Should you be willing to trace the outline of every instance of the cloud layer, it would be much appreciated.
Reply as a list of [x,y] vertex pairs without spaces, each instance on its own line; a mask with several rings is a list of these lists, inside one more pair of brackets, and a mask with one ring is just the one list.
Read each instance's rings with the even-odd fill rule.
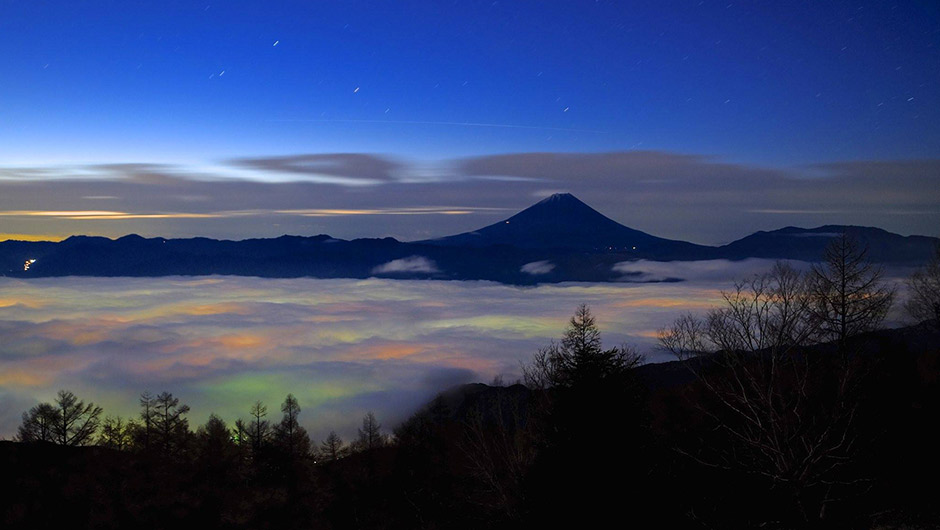
[[0,437],[13,435],[21,412],[37,401],[53,399],[56,389],[67,388],[104,406],[108,414],[136,415],[136,397],[140,392],[169,390],[193,407],[192,422],[203,422],[212,411],[230,421],[247,414],[247,408],[258,398],[274,406],[290,391],[300,399],[306,424],[318,438],[335,428],[350,437],[363,413],[373,409],[387,426],[393,425],[438,391],[462,382],[488,381],[498,373],[511,380],[520,373],[520,363],[561,333],[577,304],[588,303],[596,314],[606,344],[634,343],[649,351],[656,331],[682,310],[702,310],[718,300],[716,284],[593,285],[567,284],[523,289],[485,282],[365,280],[281,280],[233,277],[141,279],[67,278],[23,282],[0,277],[0,409],[14,412],[0,416]]
[[[51,400],[58,389],[66,388],[103,405],[109,414],[136,416],[136,398],[141,391],[171,391],[193,407],[192,422],[202,423],[212,411],[230,421],[245,416],[251,403],[259,399],[275,406],[290,391],[301,400],[304,422],[318,438],[335,429],[351,437],[363,412],[374,410],[389,427],[399,421],[439,390],[464,382],[489,381],[497,373],[512,381],[520,372],[520,363],[561,333],[578,304],[587,302],[596,316],[606,345],[635,344],[653,361],[672,360],[655,349],[656,332],[685,312],[702,312],[721,303],[721,290],[730,288],[733,281],[770,269],[770,260],[747,260],[738,262],[714,261],[684,263],[632,262],[618,266],[624,274],[640,273],[652,279],[682,276],[689,281],[677,283],[556,284],[523,289],[487,282],[279,279],[240,277],[163,278],[60,278],[23,281],[0,278],[0,430],[0,437],[13,435],[21,412],[41,400]],[[901,286],[911,271],[893,271],[891,278]]]
[[373,274],[419,273],[434,273],[439,272],[437,265],[431,260],[422,256],[412,256],[410,257],[393,260],[377,267],[373,270]]
[[527,263],[520,268],[522,272],[533,275],[541,275],[550,273],[555,268],[554,264],[547,260],[538,261]]
[[714,244],[728,242],[758,230],[791,225],[854,224],[878,226],[904,234],[940,235],[940,160],[859,161],[819,164],[795,168],[766,168],[726,162],[715,157],[654,151],[630,151],[605,153],[515,153],[431,162],[402,160],[374,153],[329,153],[243,158],[200,167],[135,163],[76,166],[0,168],[0,240],[12,234],[62,236],[78,233],[118,236],[130,233],[168,237],[201,236],[237,238],[326,233],[341,238],[390,236],[405,240],[424,239],[472,230],[505,218],[552,192],[567,190],[622,224],[661,236]]

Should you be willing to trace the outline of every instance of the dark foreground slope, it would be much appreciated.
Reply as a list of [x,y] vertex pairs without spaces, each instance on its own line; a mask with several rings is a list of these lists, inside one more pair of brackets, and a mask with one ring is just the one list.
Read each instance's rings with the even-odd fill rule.
[[[442,394],[397,429],[397,443],[328,462],[263,453],[253,457],[243,451],[213,449],[195,442],[176,455],[0,442],[0,468],[4,471],[0,501],[0,528],[473,528],[592,527],[613,522],[620,527],[712,528],[937,528],[940,524],[936,480],[940,473],[940,435],[935,427],[940,413],[940,331],[922,326],[867,334],[851,344],[867,377],[859,392],[850,459],[839,463],[844,480],[815,486],[813,491],[839,489],[844,495],[831,496],[823,511],[804,512],[811,496],[796,502],[788,485],[755,473],[704,464],[694,459],[702,439],[716,446],[734,442],[710,426],[699,383],[682,362],[642,366],[617,385],[554,393],[532,391],[522,386],[466,385]],[[836,353],[824,345],[808,352],[823,359]]]

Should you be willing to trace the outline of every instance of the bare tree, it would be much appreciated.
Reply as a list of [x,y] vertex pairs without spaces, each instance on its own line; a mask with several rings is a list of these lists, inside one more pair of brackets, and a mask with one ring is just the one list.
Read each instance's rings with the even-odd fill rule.
[[320,454],[325,460],[334,461],[345,456],[346,448],[342,439],[335,431],[331,431],[325,440],[320,445]]
[[846,357],[811,353],[806,348],[818,335],[817,326],[832,324],[816,317],[819,306],[815,298],[817,285],[785,263],[777,263],[771,271],[735,285],[731,292],[723,292],[724,306],[708,313],[702,320],[689,315],[679,318],[671,328],[660,331],[660,345],[681,358],[702,357],[700,362],[685,364],[692,369],[706,394],[695,404],[725,442],[700,441],[695,449],[679,448],[682,453],[707,466],[737,470],[761,476],[792,491],[801,512],[806,518],[823,517],[835,486],[846,482],[837,471],[854,456],[856,437],[855,420],[861,375]]
[[138,426],[131,420],[124,421],[121,417],[114,417],[108,416],[102,424],[101,431],[97,443],[101,446],[117,450],[126,450],[130,448],[133,441],[133,434]]
[[909,315],[919,322],[929,320],[936,326],[940,326],[940,245],[938,245],[931,261],[922,268],[917,270],[907,281],[910,295],[904,307]]
[[459,447],[466,458],[470,472],[482,487],[486,499],[491,499],[490,505],[512,519],[519,517],[519,507],[525,503],[525,481],[538,454],[537,445],[520,404],[506,401],[502,393],[496,393],[494,403],[473,411],[467,417]]
[[152,420],[157,441],[164,456],[176,453],[184,447],[190,434],[188,421],[184,416],[191,410],[187,404],[180,405],[179,399],[174,397],[171,393],[163,391],[153,401],[153,416]]
[[386,438],[381,432],[381,426],[377,420],[373,412],[369,411],[363,418],[362,422],[362,426],[358,431],[359,438],[357,444],[359,449],[365,451],[370,450],[384,446],[386,442]]
[[811,317],[810,311],[812,298],[806,280],[801,273],[785,262],[777,262],[767,274],[758,275],[749,280],[735,283],[733,290],[721,293],[725,302],[724,307],[711,311],[706,320],[706,338],[720,350],[730,352],[772,350],[772,357],[787,353],[790,349],[807,344],[816,333],[817,325]]
[[22,423],[18,430],[16,440],[22,442],[56,442],[54,429],[57,422],[57,409],[48,403],[40,403],[22,414]]
[[844,232],[838,237],[834,238],[826,248],[823,262],[813,266],[811,274],[813,313],[818,322],[818,330],[821,340],[836,340],[841,351],[845,353],[847,339],[852,336],[876,329],[882,322],[894,300],[895,290],[882,281],[883,269],[870,263],[866,257],[867,251],[851,236]]
[[254,403],[249,411],[252,418],[248,426],[247,437],[250,442],[253,454],[257,456],[270,442],[271,434],[271,427],[269,421],[264,419],[267,415],[267,407],[259,400]]
[[157,406],[155,398],[149,391],[144,391],[139,398],[140,414],[140,425],[134,432],[135,443],[140,449],[149,450],[153,442],[156,425],[156,408]]
[[52,429],[55,442],[61,445],[76,446],[81,446],[92,443],[99,424],[99,418],[102,412],[102,408],[91,403],[86,404],[80,400],[70,391],[60,390],[53,406],[56,412],[53,418]]

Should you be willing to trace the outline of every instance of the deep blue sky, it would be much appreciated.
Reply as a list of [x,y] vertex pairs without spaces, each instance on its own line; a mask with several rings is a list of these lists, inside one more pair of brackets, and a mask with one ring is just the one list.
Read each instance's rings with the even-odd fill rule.
[[[336,153],[374,153],[420,165],[411,173],[434,179],[452,160],[493,154],[539,152],[593,153],[643,150],[701,156],[754,168],[814,175],[813,164],[867,160],[889,161],[940,158],[940,5],[936,2],[746,2],[722,1],[576,2],[174,1],[0,1],[0,165],[24,179],[36,169],[106,163],[162,163],[223,178],[236,174],[228,162],[233,158]],[[211,226],[166,227],[163,234],[215,233]],[[463,206],[523,206],[533,201],[527,196],[507,205],[469,198]],[[77,204],[68,210],[129,210],[128,205]],[[258,171],[240,177],[261,181],[283,180],[283,173]],[[63,232],[62,226],[32,230],[23,222],[14,232]],[[627,224],[644,224],[610,209],[605,212]],[[725,238],[721,232],[691,235],[702,240]],[[98,224],[100,234],[130,231]],[[683,236],[677,228],[661,225],[667,235]],[[599,196],[624,189],[592,190]],[[405,238],[415,230],[389,231]],[[918,224],[907,223],[902,230],[917,231]],[[707,183],[688,192],[709,191]],[[40,209],[39,203],[17,208]]]

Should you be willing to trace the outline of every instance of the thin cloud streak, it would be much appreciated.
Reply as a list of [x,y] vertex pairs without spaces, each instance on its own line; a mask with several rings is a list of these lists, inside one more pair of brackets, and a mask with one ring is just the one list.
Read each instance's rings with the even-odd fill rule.
[[[133,232],[154,237],[204,236],[231,239],[326,233],[338,238],[393,237],[402,240],[421,240],[479,229],[524,208],[553,191],[569,191],[617,222],[659,236],[709,244],[724,244],[758,230],[773,230],[785,225],[811,227],[827,224],[873,225],[903,234],[940,235],[940,160],[916,160],[849,162],[787,168],[766,168],[726,162],[711,156],[653,151],[624,151],[601,153],[512,153],[429,162],[403,160],[379,154],[324,153],[234,159],[208,169],[164,164],[103,164],[74,167],[74,178],[46,179],[44,168],[0,168],[0,173],[16,174],[14,179],[0,180],[0,210],[6,234],[64,234],[89,233],[114,237]],[[53,170],[70,175],[71,168],[59,167]],[[373,216],[391,216],[378,224]],[[423,218],[434,214],[433,224]],[[102,197],[110,198],[102,209]]]
[[482,212],[505,212],[511,210],[507,208],[468,207],[408,207],[402,208],[356,209],[312,209],[290,210],[278,210],[273,213],[314,217],[354,216],[361,215],[466,215]]

